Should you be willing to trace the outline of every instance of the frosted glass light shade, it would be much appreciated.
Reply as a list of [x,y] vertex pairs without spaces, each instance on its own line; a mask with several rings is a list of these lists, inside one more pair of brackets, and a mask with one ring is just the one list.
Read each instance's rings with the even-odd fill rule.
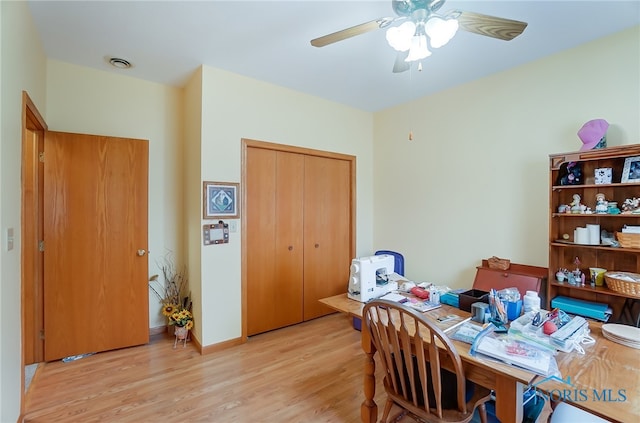
[[420,60],[425,58],[431,55],[431,53],[427,47],[427,40],[426,35],[417,35],[412,37],[410,50],[408,55],[405,61],[410,62]]
[[386,32],[386,37],[387,41],[391,47],[398,51],[404,52],[409,50],[411,46],[411,41],[416,29],[415,23],[411,21],[408,21],[396,27],[389,28]]
[[443,19],[434,15],[425,23],[425,31],[430,40],[430,44],[432,48],[438,48],[448,43],[455,35],[459,26],[457,19]]

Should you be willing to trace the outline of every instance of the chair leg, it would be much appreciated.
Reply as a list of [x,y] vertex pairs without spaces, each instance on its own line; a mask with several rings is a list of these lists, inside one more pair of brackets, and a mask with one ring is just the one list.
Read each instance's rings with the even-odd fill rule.
[[478,408],[480,417],[481,423],[487,423],[487,418],[486,405],[485,403],[481,403]]
[[394,403],[393,402],[389,397],[386,402],[382,417],[380,421],[380,423],[386,423],[390,412],[392,407]]

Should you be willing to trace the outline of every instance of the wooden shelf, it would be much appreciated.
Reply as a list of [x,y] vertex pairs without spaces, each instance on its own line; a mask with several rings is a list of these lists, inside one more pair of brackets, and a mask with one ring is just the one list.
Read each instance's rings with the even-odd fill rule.
[[623,253],[640,253],[640,249],[629,248],[615,247],[608,246],[602,245],[578,244],[570,242],[553,241],[550,245],[555,247],[576,248],[585,248],[592,249],[613,251]]
[[605,295],[616,296],[626,298],[634,298],[626,294],[611,290],[605,286],[595,286],[587,285],[583,286],[571,285],[568,283],[561,283],[556,280],[549,282],[549,286],[568,288],[587,292],[591,292],[596,294]]
[[600,218],[632,218],[636,219],[640,218],[640,214],[599,214],[593,213],[589,214],[559,213],[552,213],[552,217],[569,218],[591,218],[595,217]]
[[593,184],[571,185],[556,185],[552,186],[552,191],[559,191],[567,189],[574,189],[597,188],[601,188],[603,189],[608,188],[638,186],[640,186],[640,182],[632,182],[628,183],[622,183],[600,184]]

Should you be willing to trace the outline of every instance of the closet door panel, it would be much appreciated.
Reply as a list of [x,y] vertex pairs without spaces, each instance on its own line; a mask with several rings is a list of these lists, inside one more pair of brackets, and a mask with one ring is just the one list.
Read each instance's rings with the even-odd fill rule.
[[319,299],[343,293],[347,288],[351,258],[351,171],[350,162],[344,160],[314,156],[305,156],[304,196],[304,243],[305,247],[304,264],[304,321],[334,312],[320,303]]
[[275,318],[271,312],[273,306],[275,273],[276,205],[275,201],[276,179],[276,155],[275,151],[253,148],[249,148],[247,152],[246,165],[246,204],[247,216],[246,221],[247,241],[247,331],[248,335],[256,334],[270,329],[275,323]]
[[249,336],[297,323],[302,321],[302,280],[303,274],[302,215],[302,197],[304,157],[297,154],[257,148],[248,148],[246,161],[247,221],[247,332]]
[[277,328],[301,322],[303,318],[303,192],[304,156],[299,154],[283,152],[277,152],[276,179],[276,207],[275,278],[271,295],[275,296],[271,309]]

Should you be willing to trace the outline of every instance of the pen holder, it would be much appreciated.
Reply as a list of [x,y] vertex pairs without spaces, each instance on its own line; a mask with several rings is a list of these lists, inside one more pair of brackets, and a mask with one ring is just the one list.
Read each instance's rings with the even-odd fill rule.
[[512,321],[517,319],[521,315],[523,302],[521,298],[515,302],[505,302],[503,301],[507,314],[508,321]]

